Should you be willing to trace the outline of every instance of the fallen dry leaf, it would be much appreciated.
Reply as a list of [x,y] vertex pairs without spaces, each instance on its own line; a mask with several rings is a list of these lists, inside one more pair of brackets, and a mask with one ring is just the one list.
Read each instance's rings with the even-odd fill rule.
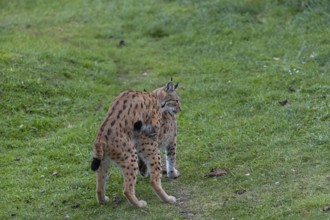
[[225,169],[217,168],[212,168],[209,174],[207,175],[210,177],[214,177],[223,176],[227,174],[227,171]]
[[288,100],[286,99],[282,101],[277,102],[282,106],[284,106],[288,104]]
[[289,92],[295,92],[296,91],[293,87],[289,86],[288,89]]
[[328,205],[324,207],[323,206],[322,211],[325,212],[330,211],[330,205]]
[[120,40],[119,45],[118,43],[117,48],[120,48],[126,45],[126,44],[125,40]]
[[309,212],[305,210],[303,213],[303,216],[307,218],[310,214]]
[[119,205],[121,203],[121,199],[119,197],[115,196],[113,199],[113,203],[117,205]]
[[330,175],[329,173],[326,177],[326,180],[330,181]]
[[76,203],[74,203],[71,207],[72,209],[76,209],[80,207],[80,204]]
[[240,190],[236,190],[235,193],[235,194],[240,195],[244,194],[245,192],[246,194],[246,190],[244,189],[238,189]]

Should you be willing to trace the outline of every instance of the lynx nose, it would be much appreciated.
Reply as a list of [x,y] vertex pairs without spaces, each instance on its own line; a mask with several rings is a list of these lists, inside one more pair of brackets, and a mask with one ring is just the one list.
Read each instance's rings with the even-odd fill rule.
[[179,105],[174,111],[176,112],[174,113],[177,113],[181,111],[181,109]]

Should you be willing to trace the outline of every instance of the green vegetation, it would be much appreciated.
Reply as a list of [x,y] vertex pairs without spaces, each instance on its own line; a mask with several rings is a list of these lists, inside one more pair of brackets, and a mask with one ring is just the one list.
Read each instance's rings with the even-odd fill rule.
[[[0,158],[0,219],[330,219],[330,213],[320,210],[330,203],[329,165],[330,161],[330,3],[326,0],[203,0],[143,0],[107,1],[76,0],[72,1],[2,0],[0,4]],[[147,179],[138,177],[137,195],[148,202],[148,208],[141,210],[133,208],[122,195],[122,178],[117,168],[113,167],[107,191],[113,201],[106,205],[97,205],[95,197],[95,175],[90,169],[93,143],[96,131],[114,97],[125,89],[151,90],[166,83],[172,77],[179,82],[183,110],[178,116],[179,131],[178,140],[178,168],[182,176],[173,182],[163,177],[163,185],[167,192],[177,197],[177,205],[163,204],[152,191]],[[219,177],[207,177],[212,168],[227,169],[227,175]]]

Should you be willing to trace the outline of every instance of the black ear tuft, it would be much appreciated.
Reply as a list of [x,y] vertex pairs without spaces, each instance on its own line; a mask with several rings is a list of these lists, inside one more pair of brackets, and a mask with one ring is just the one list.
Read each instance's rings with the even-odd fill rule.
[[138,121],[134,123],[134,131],[140,131],[142,126],[142,122],[140,121]]
[[174,87],[176,90],[179,84],[179,82],[174,86]]
[[101,160],[97,159],[98,158],[93,158],[92,164],[91,165],[91,169],[94,171],[96,171],[99,167],[101,163]]

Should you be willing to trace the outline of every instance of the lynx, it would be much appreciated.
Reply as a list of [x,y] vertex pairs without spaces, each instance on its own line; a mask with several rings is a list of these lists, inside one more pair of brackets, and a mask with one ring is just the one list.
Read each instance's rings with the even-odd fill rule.
[[166,147],[167,153],[167,173],[169,177],[174,178],[178,176],[178,172],[175,168],[175,149],[176,145],[175,140],[176,132],[168,130],[176,128],[176,122],[166,122],[167,119],[175,120],[175,114],[180,111],[180,99],[176,92],[177,85],[170,82],[164,87],[159,88],[151,92],[131,91],[127,91],[120,94],[111,104],[104,120],[98,130],[94,144],[93,153],[92,170],[96,172],[96,194],[97,200],[101,205],[110,199],[105,195],[105,186],[107,177],[107,173],[110,161],[114,162],[121,168],[124,180],[123,187],[123,193],[128,200],[133,206],[143,208],[148,204],[142,200],[138,200],[135,194],[135,187],[139,166],[139,162],[145,164],[150,177],[150,182],[153,189],[161,200],[168,203],[176,203],[176,198],[167,194],[163,189],[161,185],[161,174],[160,147]]

